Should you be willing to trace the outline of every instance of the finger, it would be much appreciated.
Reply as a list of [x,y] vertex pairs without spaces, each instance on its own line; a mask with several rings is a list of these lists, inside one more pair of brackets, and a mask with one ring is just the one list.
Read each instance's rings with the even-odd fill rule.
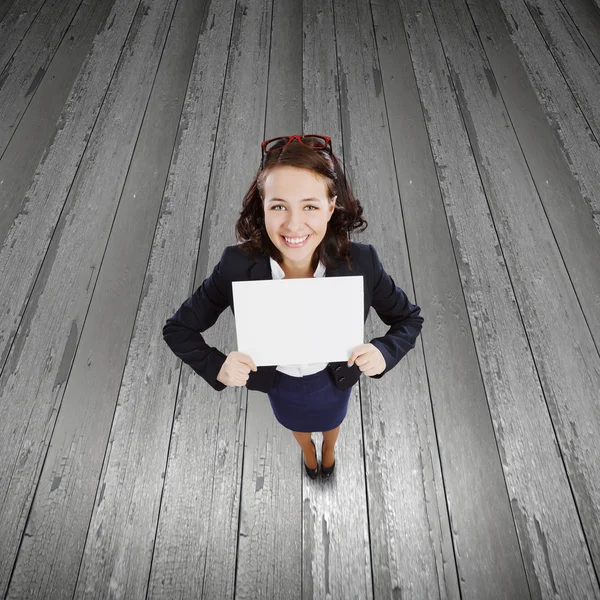
[[356,360],[360,357],[361,353],[359,350],[359,346],[352,351],[352,352],[348,361],[348,366],[353,366],[351,365],[355,363],[358,364]]
[[360,345],[355,347],[352,351],[349,359],[348,360],[349,366],[356,362],[356,359],[367,351],[367,348],[368,344],[362,344]]
[[370,370],[375,368],[375,364],[372,360],[368,359],[363,359],[363,362],[359,365],[362,371]]
[[251,356],[248,355],[243,353],[239,353],[241,355],[239,359],[241,363],[246,364],[251,369],[255,371],[256,370],[256,366]]
[[355,362],[359,367],[363,367],[369,363],[370,362],[370,358],[367,354],[363,354],[359,356],[358,356]]

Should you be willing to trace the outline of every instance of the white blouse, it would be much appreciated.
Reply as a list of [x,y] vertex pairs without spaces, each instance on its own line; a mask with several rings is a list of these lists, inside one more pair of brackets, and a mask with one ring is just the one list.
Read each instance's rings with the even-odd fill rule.
[[[288,375],[296,377],[313,374],[326,368],[328,363],[311,363],[307,364],[277,366],[276,370],[280,371]],[[277,262],[270,256],[271,271],[273,280],[277,280],[285,278],[285,273]],[[325,277],[325,267],[320,260],[319,263],[313,276],[314,277]]]

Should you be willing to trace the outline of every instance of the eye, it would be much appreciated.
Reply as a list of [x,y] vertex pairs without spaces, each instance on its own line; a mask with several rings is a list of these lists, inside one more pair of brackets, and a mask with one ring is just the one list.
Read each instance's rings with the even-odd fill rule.
[[[318,210],[318,207],[314,205],[308,205],[304,207],[306,208],[308,207],[313,208],[316,210]],[[273,210],[276,208],[281,207],[285,207],[282,205],[275,205],[271,207],[271,210]],[[280,212],[279,210],[278,212]],[[312,212],[311,210],[310,212]]]

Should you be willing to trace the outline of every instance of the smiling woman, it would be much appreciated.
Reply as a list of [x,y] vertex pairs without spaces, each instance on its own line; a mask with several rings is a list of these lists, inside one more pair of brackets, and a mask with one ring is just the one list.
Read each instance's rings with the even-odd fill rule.
[[[243,208],[236,224],[236,234],[240,249],[254,259],[260,254],[270,256],[273,278],[304,278],[322,276],[342,258],[351,271],[349,231],[362,227],[366,229],[368,222],[362,216],[363,209],[347,183],[342,166],[331,150],[330,137],[304,136],[300,139],[287,137],[264,141],[262,147],[264,161],[243,200]],[[334,448],[341,424],[346,414],[351,388],[343,390],[337,388],[325,363],[277,366],[273,389],[267,394],[277,420],[292,431],[303,452],[306,472],[312,479],[318,475],[316,451],[310,432],[318,427],[323,433],[322,460],[322,475],[326,477],[332,474],[335,465]]]
[[[341,425],[346,416],[351,391],[361,374],[378,379],[394,367],[414,345],[423,323],[419,307],[413,304],[385,271],[373,245],[350,242],[348,232],[369,224],[362,216],[363,209],[351,191],[340,163],[331,150],[329,136],[283,136],[264,141],[261,146],[266,157],[243,200],[243,207],[236,225],[237,245],[226,248],[210,276],[167,322],[163,330],[164,338],[174,352],[219,391],[226,387],[243,385],[267,393],[275,416],[279,423],[291,431],[302,449],[307,474],[314,479],[318,472],[317,451],[310,433],[321,430],[323,436],[321,472],[324,477],[331,476],[335,463],[334,449]],[[390,328],[386,335],[349,349],[348,361],[291,365],[256,365],[252,356],[234,350],[227,355],[207,344],[201,335],[229,305],[233,308],[232,286],[234,281],[362,275],[364,286],[364,320],[371,305]],[[311,305],[306,311],[328,310],[332,307]]]

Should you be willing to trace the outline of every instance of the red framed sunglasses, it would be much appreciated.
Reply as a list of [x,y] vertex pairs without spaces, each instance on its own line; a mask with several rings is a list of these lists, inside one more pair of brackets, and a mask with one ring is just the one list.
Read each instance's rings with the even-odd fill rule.
[[328,149],[331,154],[331,137],[323,135],[311,134],[304,134],[302,135],[296,135],[282,136],[266,140],[261,143],[262,154],[261,157],[261,171],[264,166],[264,159],[266,154],[275,150],[281,150],[284,148],[294,140],[295,140],[307,147],[315,149]]

